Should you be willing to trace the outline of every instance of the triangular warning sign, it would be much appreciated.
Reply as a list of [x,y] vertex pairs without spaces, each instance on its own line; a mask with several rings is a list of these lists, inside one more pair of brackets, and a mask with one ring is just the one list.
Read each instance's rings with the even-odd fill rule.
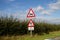
[[35,15],[32,9],[30,9],[27,15],[27,18],[35,17]]
[[28,24],[28,27],[34,27],[34,24],[31,18]]

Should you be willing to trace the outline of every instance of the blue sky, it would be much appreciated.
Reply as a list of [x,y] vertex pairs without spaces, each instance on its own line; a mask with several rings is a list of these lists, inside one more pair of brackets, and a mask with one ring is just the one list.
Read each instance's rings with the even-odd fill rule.
[[58,22],[56,23],[60,22],[60,0],[0,0],[0,16],[4,16],[9,15],[7,16],[13,15],[13,16],[18,18],[21,19],[25,19],[28,12],[31,7],[34,11],[36,15],[36,17],[37,19],[48,20],[48,22],[54,22],[52,23]]

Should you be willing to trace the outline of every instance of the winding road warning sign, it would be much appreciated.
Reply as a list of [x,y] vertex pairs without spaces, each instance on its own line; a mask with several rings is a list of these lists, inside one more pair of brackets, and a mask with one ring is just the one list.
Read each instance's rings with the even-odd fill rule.
[[34,11],[31,9],[30,9],[27,15],[27,18],[30,18],[35,17]]

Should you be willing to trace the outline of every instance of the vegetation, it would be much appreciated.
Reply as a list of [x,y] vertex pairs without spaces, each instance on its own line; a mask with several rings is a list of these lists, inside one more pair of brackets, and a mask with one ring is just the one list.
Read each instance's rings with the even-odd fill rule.
[[[29,32],[27,28],[28,21],[22,21],[22,23],[20,19],[20,22],[18,19],[14,18],[12,16],[10,17],[0,17],[0,36],[5,35],[10,35],[8,36],[15,35],[20,35],[29,34]],[[60,25],[53,24],[43,23],[38,23],[34,22],[35,24],[35,31],[34,29],[33,34],[37,34],[40,35],[45,34],[49,34],[49,32],[55,31],[59,31],[60,29]]]
[[35,35],[31,37],[30,35],[26,35],[20,36],[22,35],[14,36],[2,36],[1,35],[0,40],[42,40],[46,39],[53,38],[53,39],[60,36],[60,31],[56,31],[52,32],[48,33],[50,34],[40,35]]

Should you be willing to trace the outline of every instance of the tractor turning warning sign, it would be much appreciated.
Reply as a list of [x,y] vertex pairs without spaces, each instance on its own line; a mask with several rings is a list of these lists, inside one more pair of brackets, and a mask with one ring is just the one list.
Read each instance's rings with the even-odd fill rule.
[[31,9],[30,9],[27,15],[27,18],[30,18],[35,17],[34,11]]

